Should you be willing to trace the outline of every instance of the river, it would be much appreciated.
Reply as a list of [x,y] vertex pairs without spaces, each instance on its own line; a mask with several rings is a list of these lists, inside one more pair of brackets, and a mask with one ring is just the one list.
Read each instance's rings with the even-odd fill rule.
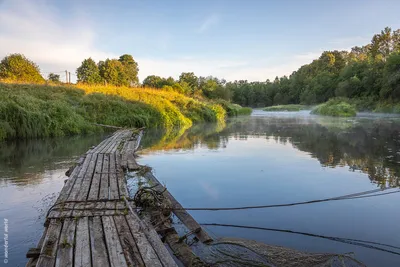
[[[169,190],[184,207],[231,207],[287,203],[332,197],[386,187],[400,187],[400,117],[360,113],[356,118],[333,118],[310,115],[308,111],[271,113],[255,110],[252,116],[231,119],[225,125],[207,124],[194,125],[191,129],[164,134],[160,131],[150,130],[145,133],[138,162],[152,167],[156,177],[166,185]],[[22,266],[26,263],[25,254],[29,247],[34,247],[42,232],[45,213],[62,187],[65,179],[64,173],[72,163],[91,146],[95,145],[108,135],[101,135],[0,143],[0,202],[1,236],[4,231],[6,218],[8,226],[8,266]],[[201,223],[219,223],[285,229],[322,235],[367,240],[400,247],[400,215],[398,211],[400,193],[375,197],[328,202],[289,207],[234,211],[190,211],[194,218]],[[205,226],[213,237],[240,237],[311,252],[351,253],[368,266],[400,266],[400,256],[367,248],[314,237],[279,232],[223,227]],[[5,251],[0,251],[0,258],[3,265]],[[0,241],[3,250],[4,242]]]

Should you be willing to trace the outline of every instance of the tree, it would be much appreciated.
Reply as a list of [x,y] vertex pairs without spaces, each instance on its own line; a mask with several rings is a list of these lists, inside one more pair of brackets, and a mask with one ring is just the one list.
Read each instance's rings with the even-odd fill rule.
[[128,54],[123,54],[125,55],[120,56],[119,60],[122,64],[124,67],[124,72],[126,76],[127,81],[128,79],[129,86],[134,86],[138,85],[139,82],[138,77],[138,72],[139,70],[138,65],[135,61],[132,56]]
[[48,76],[48,80],[55,83],[60,83],[60,75],[52,73],[51,72]]
[[192,72],[183,72],[179,77],[179,82],[184,82],[188,84],[190,88],[190,93],[193,95],[198,89],[198,77]]
[[99,69],[95,62],[92,58],[88,58],[83,61],[80,67],[77,68],[76,72],[78,80],[78,82],[89,84],[97,84],[101,82],[101,78],[100,76]]
[[103,80],[110,84],[118,86],[130,86],[131,81],[127,74],[126,74],[124,70],[124,66],[119,60],[115,59],[106,59],[105,63],[100,64],[100,75]]
[[0,78],[5,79],[9,79],[15,81],[29,82],[36,83],[40,83],[45,81],[41,75],[40,70],[37,64],[31,61],[21,54],[12,54],[5,57],[0,63]]

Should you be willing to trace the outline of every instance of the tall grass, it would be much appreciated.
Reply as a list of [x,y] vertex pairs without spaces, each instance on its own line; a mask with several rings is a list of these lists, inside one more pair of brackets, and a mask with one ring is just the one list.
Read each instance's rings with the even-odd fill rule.
[[58,86],[0,83],[0,139],[27,138],[84,134],[103,130],[91,123],[98,123],[126,127],[153,127],[169,129],[178,127],[187,128],[195,122],[224,122],[226,115],[226,111],[221,105],[191,98],[178,93],[152,89],[99,86],[92,87],[80,85],[76,86]]
[[286,105],[279,105],[267,107],[262,110],[267,111],[284,111],[295,112],[303,110],[306,110],[310,108],[309,106],[297,104],[290,104]]
[[325,103],[319,105],[315,108],[313,109],[311,113],[313,114],[329,116],[342,117],[351,117],[356,116],[356,108],[352,105],[347,102],[346,99],[338,98],[333,98],[331,99]]

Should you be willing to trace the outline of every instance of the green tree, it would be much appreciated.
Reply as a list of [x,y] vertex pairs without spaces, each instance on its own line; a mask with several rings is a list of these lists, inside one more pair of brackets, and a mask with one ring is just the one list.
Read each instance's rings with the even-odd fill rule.
[[122,64],[124,67],[124,72],[126,76],[126,80],[127,79],[130,86],[136,86],[139,84],[138,75],[139,70],[137,62],[133,59],[132,55],[127,54],[123,54],[125,55],[120,56],[119,60]]
[[2,59],[0,63],[0,79],[9,79],[15,81],[29,82],[36,83],[40,83],[45,81],[43,77],[42,77],[40,73],[40,69],[37,64],[31,61],[21,54],[12,54]]
[[192,72],[183,72],[179,77],[179,82],[184,82],[188,84],[190,88],[190,94],[195,94],[195,93],[198,89],[198,77]]
[[78,67],[76,71],[78,82],[89,84],[97,84],[101,82],[101,79],[98,66],[92,58],[90,58],[83,60],[80,67]]
[[48,80],[55,83],[60,83],[60,75],[58,74],[50,73],[48,76]]
[[106,59],[105,62],[100,64],[100,70],[99,70],[101,78],[108,83],[113,85],[120,86],[130,86],[131,81],[127,74],[125,73],[124,66],[119,60],[115,59]]

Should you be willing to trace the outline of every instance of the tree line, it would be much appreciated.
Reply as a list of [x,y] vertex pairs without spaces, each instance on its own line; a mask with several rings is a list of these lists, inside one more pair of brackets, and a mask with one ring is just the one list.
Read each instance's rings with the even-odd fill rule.
[[[236,80],[231,82],[211,76],[205,77],[198,77],[192,72],[182,72],[178,79],[171,77],[166,78],[154,75],[147,76],[140,85],[138,76],[139,68],[132,55],[125,54],[116,59],[107,59],[96,63],[92,58],[85,59],[77,69],[76,73],[79,83],[92,84],[108,84],[118,86],[138,87],[139,86],[155,88],[171,91],[175,91],[192,96],[202,96],[212,99],[223,99],[232,101],[243,106],[260,107],[283,104],[314,104],[324,102],[333,97],[345,97],[353,99],[360,99],[366,103],[381,101],[396,102],[400,101],[400,30],[394,30],[387,27],[379,33],[374,35],[370,43],[361,47],[357,46],[348,51],[324,51],[319,58],[314,60],[309,64],[303,65],[289,76],[277,77],[272,81],[250,82],[246,80]],[[37,65],[20,54],[13,54],[4,58],[0,63],[0,78],[30,82],[40,82],[44,80]],[[59,82],[60,76],[50,72],[48,80],[54,82]]]
[[232,98],[235,103],[246,106],[259,107],[283,104],[314,104],[324,102],[333,97],[343,97],[362,100],[367,105],[373,102],[381,101],[398,102],[400,98],[400,29],[393,31],[388,27],[374,35],[370,44],[354,47],[349,51],[324,51],[318,59],[314,60],[309,64],[303,65],[289,76],[277,77],[273,81],[267,80],[263,82],[249,82],[245,80],[231,82],[225,85],[233,92]]

